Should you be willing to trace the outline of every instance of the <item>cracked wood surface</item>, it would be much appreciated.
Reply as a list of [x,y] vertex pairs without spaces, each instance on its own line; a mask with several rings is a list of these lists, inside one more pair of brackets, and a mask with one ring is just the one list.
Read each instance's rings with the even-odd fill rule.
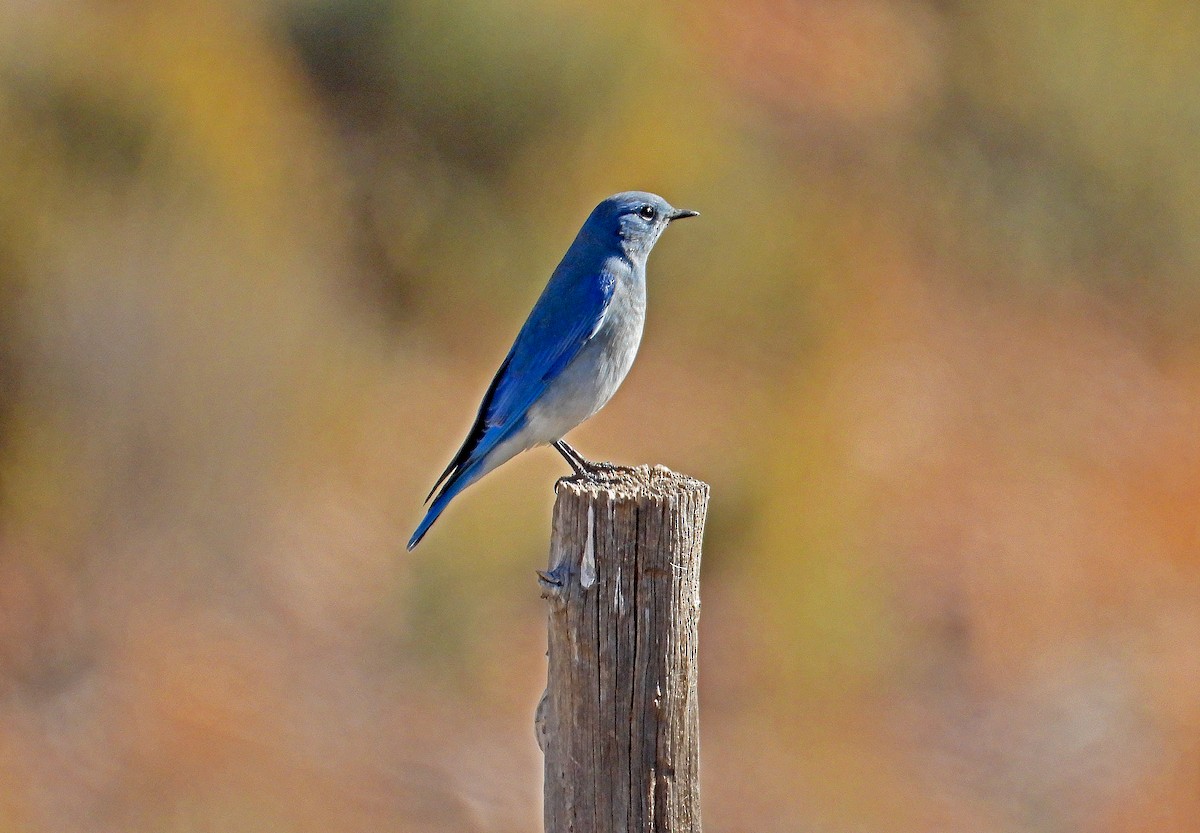
[[541,574],[542,596],[548,600],[548,687],[538,708],[537,732],[545,757],[545,833],[700,833],[697,639],[701,542],[709,492],[708,485],[658,466],[607,470],[598,482],[574,478],[558,481],[548,573]]

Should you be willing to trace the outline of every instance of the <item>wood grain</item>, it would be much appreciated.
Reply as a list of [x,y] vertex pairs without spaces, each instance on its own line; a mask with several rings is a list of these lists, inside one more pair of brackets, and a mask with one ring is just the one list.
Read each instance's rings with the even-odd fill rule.
[[545,831],[553,833],[700,833],[699,768],[699,730],[697,653],[701,543],[709,493],[707,484],[660,467],[613,468],[598,482],[573,477],[558,482],[548,573],[541,574],[542,593],[549,606],[548,688],[538,708],[537,733],[545,755]]

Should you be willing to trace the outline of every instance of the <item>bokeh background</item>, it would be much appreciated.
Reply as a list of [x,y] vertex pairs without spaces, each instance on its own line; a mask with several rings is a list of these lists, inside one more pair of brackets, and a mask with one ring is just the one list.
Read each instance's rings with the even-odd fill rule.
[[0,831],[538,831],[541,767],[531,721],[544,681],[544,614],[533,573],[546,559],[553,482],[566,468],[551,450],[525,454],[461,496],[414,555],[402,552],[427,490],[469,426],[479,397],[544,281],[592,204],[617,189],[648,188],[704,215],[669,231],[651,259],[650,318],[639,362],[615,401],[571,438],[591,457],[666,464],[712,483],[701,638],[704,814],[710,833],[1200,831],[1200,8],[1191,0],[768,0],[613,3],[471,0],[7,0],[0,8]]

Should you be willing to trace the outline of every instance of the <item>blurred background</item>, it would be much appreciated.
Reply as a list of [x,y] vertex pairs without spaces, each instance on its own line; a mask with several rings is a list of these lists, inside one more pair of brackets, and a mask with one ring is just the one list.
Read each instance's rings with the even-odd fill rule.
[[553,450],[525,454],[461,496],[414,554],[402,552],[426,492],[469,427],[480,396],[544,282],[592,205],[618,189],[649,189],[704,216],[669,232],[651,259],[649,322],[638,364],[612,404],[571,438],[591,458],[665,464],[712,483],[701,639],[704,815],[710,833],[1200,831],[1200,8],[1191,0],[761,0],[623,4],[412,0],[9,0],[0,7],[0,831],[540,831],[541,765],[531,722],[544,682],[544,613],[533,571],[545,565],[553,481],[567,469]]

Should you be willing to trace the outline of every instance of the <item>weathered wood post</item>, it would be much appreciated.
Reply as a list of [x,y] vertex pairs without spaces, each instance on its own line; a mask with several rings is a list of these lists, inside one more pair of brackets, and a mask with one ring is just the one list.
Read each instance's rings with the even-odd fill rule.
[[558,482],[548,572],[541,575],[542,595],[548,602],[548,687],[538,708],[537,733],[545,758],[544,813],[546,833],[700,833],[697,638],[701,541],[709,494],[707,484],[660,467],[614,468],[600,483],[573,478]]

